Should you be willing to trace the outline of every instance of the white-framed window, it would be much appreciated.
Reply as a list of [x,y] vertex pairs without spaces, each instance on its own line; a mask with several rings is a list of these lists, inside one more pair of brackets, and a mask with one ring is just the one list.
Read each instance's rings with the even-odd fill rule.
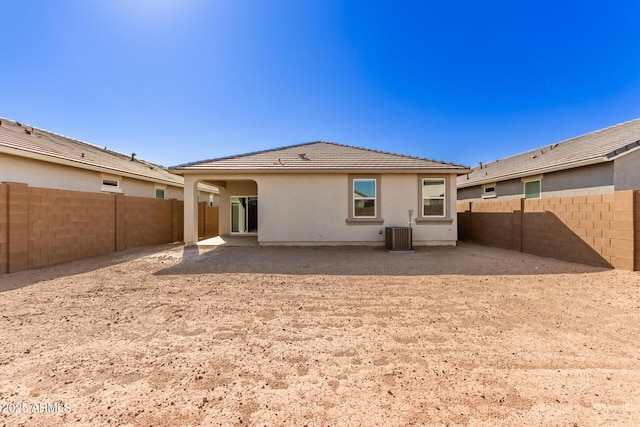
[[353,179],[353,191],[352,195],[353,199],[353,218],[377,218],[377,181],[375,178],[367,179],[364,178],[360,179]]
[[493,198],[497,197],[496,188],[496,183],[491,183],[493,184],[487,184],[482,187],[483,188],[483,192],[482,197],[485,198]]
[[421,213],[423,218],[444,218],[446,215],[446,178],[422,178],[422,202]]
[[524,181],[524,195],[525,199],[539,199],[541,196],[541,179],[535,179],[537,180]]
[[101,191],[109,192],[122,193],[121,182],[121,177],[112,176],[102,174],[102,180]]
[[165,199],[166,187],[162,186],[155,186],[155,198],[158,199]]

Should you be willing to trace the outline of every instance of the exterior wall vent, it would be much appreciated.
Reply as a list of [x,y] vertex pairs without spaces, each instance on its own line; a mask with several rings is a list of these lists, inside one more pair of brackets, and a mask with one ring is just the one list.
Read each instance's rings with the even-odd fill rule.
[[412,229],[409,227],[386,227],[386,249],[390,251],[412,251]]

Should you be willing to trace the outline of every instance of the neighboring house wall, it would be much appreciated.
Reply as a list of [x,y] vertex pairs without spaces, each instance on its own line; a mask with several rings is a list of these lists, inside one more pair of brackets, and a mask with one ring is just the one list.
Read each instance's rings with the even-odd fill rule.
[[640,149],[636,149],[614,160],[615,168],[614,180],[616,191],[629,190],[640,190]]
[[457,199],[460,201],[477,201],[482,200],[483,191],[481,186],[474,186],[472,187],[461,188],[457,190]]
[[0,182],[18,182],[25,183],[36,187],[66,189],[67,190],[99,192],[102,184],[102,179],[100,173],[83,169],[69,167],[61,165],[0,153]]
[[[241,182],[238,176],[228,175],[216,175],[215,180],[226,181],[226,188],[220,187],[220,234],[230,234],[230,196],[258,196],[258,239],[261,244],[366,244],[383,245],[385,240],[384,228],[391,226],[409,226],[409,209],[413,210],[412,221],[421,210],[420,186],[417,174],[379,174],[379,200],[380,216],[385,222],[374,224],[347,224],[351,194],[349,174],[327,173],[322,174],[294,173],[290,174],[243,174]],[[440,244],[455,245],[457,238],[456,193],[456,174],[438,175],[446,178],[447,188],[446,206],[448,218],[413,225],[413,241],[415,245]],[[207,176],[187,175],[184,180],[187,189],[193,181],[213,179]]]
[[125,177],[121,177],[117,172],[105,173],[62,165],[0,153],[0,182],[17,182],[26,183],[31,186],[46,188],[91,192],[101,192],[103,175],[119,177],[122,193],[129,196],[155,198],[155,189],[157,185],[165,188],[165,199],[173,198],[181,200],[184,196],[182,187]]
[[[543,174],[541,181],[541,198],[558,197],[581,196],[600,194],[612,194],[614,190],[614,162],[607,162],[583,167],[548,173]],[[502,181],[498,181],[495,186],[496,190],[496,200],[509,200],[522,198],[524,194],[524,181],[528,179],[526,177]],[[458,189],[458,201],[478,201],[483,200],[483,187],[479,185],[472,187]],[[634,174],[628,173],[625,178]]]
[[612,162],[608,162],[599,164],[544,174],[542,181],[542,197],[557,197],[580,196],[600,194],[612,194],[614,191],[613,166]]
[[[183,200],[184,193],[182,187],[170,186],[166,186],[165,193],[165,199],[172,199]],[[162,186],[161,184],[157,184],[158,186]]]
[[182,200],[183,196],[183,189],[180,187],[173,186],[162,183],[157,183],[133,179],[128,177],[123,177],[121,183],[121,187],[125,195],[129,196],[142,197],[155,198],[155,194],[156,187],[161,187],[165,189],[165,199],[175,199]]

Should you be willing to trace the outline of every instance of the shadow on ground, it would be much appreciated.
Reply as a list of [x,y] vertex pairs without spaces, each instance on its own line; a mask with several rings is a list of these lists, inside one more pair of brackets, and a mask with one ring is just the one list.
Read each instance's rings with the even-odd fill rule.
[[475,276],[496,275],[580,274],[608,270],[601,267],[595,267],[469,243],[462,242],[456,247],[419,247],[412,253],[390,253],[379,247],[271,247],[249,246],[185,246],[177,244],[128,249],[124,251],[53,266],[19,272],[0,276],[0,293],[22,288],[40,282],[87,273],[95,270],[123,264],[115,274],[127,275],[127,262],[144,259],[148,261],[161,260],[173,265],[159,270],[149,263],[150,273],[158,276],[241,273],[299,275],[386,276],[467,275]]
[[390,253],[379,247],[274,247],[188,246],[183,249],[182,261],[176,265],[157,271],[154,275],[173,275],[242,273],[304,275],[375,275],[398,276],[437,275],[527,275],[598,272],[606,269],[561,261],[513,251],[477,245],[463,242],[456,247],[419,247],[412,253]]
[[36,269],[32,269],[9,274],[0,275],[0,293],[21,288],[27,286],[44,281],[81,274],[119,264],[123,263],[182,246],[178,244],[153,246],[138,248],[133,248],[114,253],[70,262]]

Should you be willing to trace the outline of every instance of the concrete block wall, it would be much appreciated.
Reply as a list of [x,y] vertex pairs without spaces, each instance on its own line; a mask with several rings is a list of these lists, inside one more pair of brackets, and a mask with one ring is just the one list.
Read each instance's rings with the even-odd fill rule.
[[610,239],[615,201],[613,194],[607,195],[580,196],[531,200],[524,200],[523,231],[523,251],[529,253],[592,265],[605,266],[613,266],[611,257],[613,253]]
[[522,203],[520,199],[504,201],[488,201],[480,203],[473,203],[469,205],[472,210],[471,221],[471,233],[473,241],[480,241],[487,245],[509,249],[520,250],[522,239]]
[[634,191],[634,233],[635,237],[634,242],[635,242],[634,247],[634,268],[636,271],[640,271],[640,191]]
[[209,237],[214,237],[219,235],[219,208],[217,207],[209,206],[207,202],[199,202],[198,207],[198,237],[208,238]]
[[635,249],[636,243],[635,239],[634,206],[634,190],[620,191],[615,193],[615,203],[613,206],[613,220],[611,220],[611,246],[612,250],[611,261],[611,265],[617,268],[628,270],[634,270],[635,266]]
[[172,205],[171,201],[166,200],[137,197],[126,197],[126,202],[124,216],[125,231],[126,239],[126,247],[145,246],[154,245],[171,242],[173,241],[173,220]]
[[458,240],[464,241],[468,241],[472,239],[471,228],[471,202],[458,202],[457,205]]
[[8,270],[8,195],[8,189],[6,184],[0,184],[0,274],[5,274]]
[[115,235],[115,251],[123,250],[127,248],[127,242],[126,233],[127,229],[125,220],[126,218],[127,206],[127,198],[122,194],[114,194],[115,223],[115,227],[114,231]]
[[173,227],[171,241],[174,242],[181,241],[183,238],[183,233],[184,231],[183,226],[184,222],[184,217],[183,202],[175,199],[171,199],[172,223],[178,225]]
[[[24,218],[28,225],[28,268],[35,268],[113,252],[114,248],[115,209],[114,196],[110,194],[90,193],[32,187],[25,186],[29,192],[28,216]],[[15,224],[11,223],[11,229]]]
[[205,214],[206,202],[198,202],[198,237],[200,238],[204,237],[205,231]]
[[[165,200],[125,196],[121,194],[108,194],[39,188],[20,183],[6,183],[0,183],[0,274],[11,273],[31,268],[36,268],[108,253],[128,248],[182,241],[183,237],[183,201]],[[217,221],[217,207],[215,216],[209,212],[208,219]],[[205,228],[211,233],[214,226],[207,223]]]
[[7,183],[7,217],[8,221],[7,236],[7,271],[10,272],[27,269],[29,264],[29,255],[28,251],[29,245],[29,225],[28,221],[29,207],[29,189],[26,184],[16,183]]
[[640,210],[640,193],[632,191],[621,191],[613,194],[539,199],[522,199],[503,202],[491,201],[471,203],[467,202],[459,206],[459,215],[465,215],[470,225],[464,237],[473,242],[586,264],[612,267],[630,270],[639,269],[640,245],[640,234],[638,217]]

